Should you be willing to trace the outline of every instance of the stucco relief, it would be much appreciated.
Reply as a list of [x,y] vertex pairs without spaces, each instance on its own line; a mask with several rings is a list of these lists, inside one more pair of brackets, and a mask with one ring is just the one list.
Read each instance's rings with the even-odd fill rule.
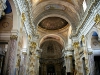
[[1,25],[0,30],[1,31],[5,31],[3,30],[8,31],[10,31],[12,29],[13,25],[13,17],[11,12],[10,14],[8,14],[1,18],[3,19],[0,19],[0,27]]

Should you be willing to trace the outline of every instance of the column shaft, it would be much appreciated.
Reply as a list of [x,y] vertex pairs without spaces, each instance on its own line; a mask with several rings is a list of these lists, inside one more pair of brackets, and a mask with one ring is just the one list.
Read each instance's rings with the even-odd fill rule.
[[17,50],[16,52],[17,48],[17,36],[13,35],[12,35],[10,39],[9,44],[10,49],[9,50],[8,61],[7,74],[5,75],[14,75],[15,70],[15,66],[16,54]]

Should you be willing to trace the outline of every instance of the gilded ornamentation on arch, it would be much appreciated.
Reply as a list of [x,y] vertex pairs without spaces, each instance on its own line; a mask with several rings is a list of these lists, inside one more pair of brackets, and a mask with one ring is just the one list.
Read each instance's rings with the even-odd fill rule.
[[100,21],[100,15],[98,14],[97,14],[94,19],[94,20],[96,23],[97,25]]

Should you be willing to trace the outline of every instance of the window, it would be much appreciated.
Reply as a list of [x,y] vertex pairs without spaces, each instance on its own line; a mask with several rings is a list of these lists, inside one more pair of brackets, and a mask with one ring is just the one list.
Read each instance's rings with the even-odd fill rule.
[[83,3],[83,7],[84,13],[87,7],[86,1],[84,0]]

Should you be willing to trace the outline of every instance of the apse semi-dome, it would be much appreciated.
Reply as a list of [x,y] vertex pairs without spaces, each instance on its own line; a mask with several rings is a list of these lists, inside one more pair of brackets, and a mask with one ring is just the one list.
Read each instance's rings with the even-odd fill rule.
[[47,30],[57,30],[65,27],[68,23],[67,21],[59,17],[49,17],[44,19],[39,23],[39,27],[40,27]]

